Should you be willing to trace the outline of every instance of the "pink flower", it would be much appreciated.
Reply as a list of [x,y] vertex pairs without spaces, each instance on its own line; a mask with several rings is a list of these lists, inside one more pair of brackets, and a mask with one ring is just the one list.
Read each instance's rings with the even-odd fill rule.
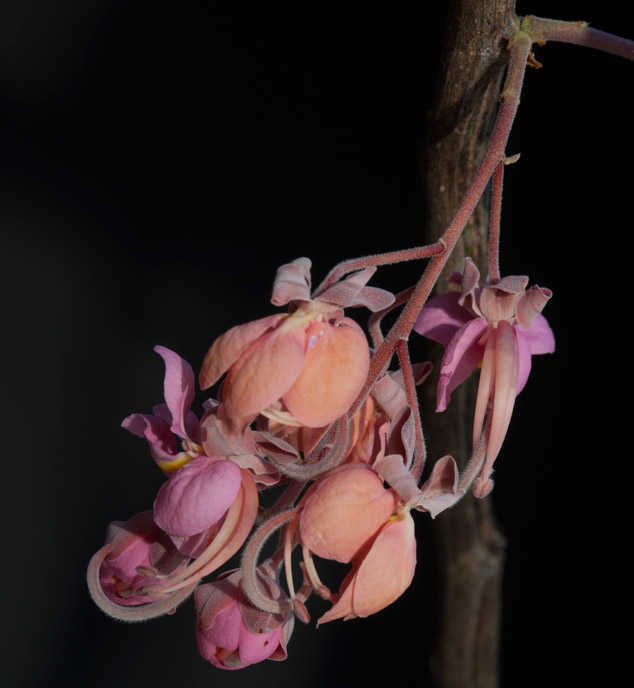
[[273,290],[272,304],[280,306],[291,302],[290,312],[276,314],[232,328],[216,340],[205,357],[199,377],[201,389],[208,389],[227,373],[221,392],[221,408],[224,415],[244,429],[260,414],[289,425],[319,427],[328,425],[345,413],[363,386],[369,367],[370,352],[364,332],[352,319],[343,316],[342,307],[364,305],[377,309],[392,301],[393,297],[385,292],[364,286],[374,269],[363,270],[337,283],[313,299],[310,294],[310,260],[303,258],[279,268]]
[[[195,380],[193,371],[190,365],[176,353],[162,346],[157,346],[153,348],[164,360],[166,368],[164,383],[164,394],[166,403],[155,406],[153,415],[136,413],[129,416],[121,423],[123,427],[139,437],[144,437],[150,443],[150,450],[159,467],[167,474],[173,473],[194,458],[202,454],[200,422],[190,409],[195,395]],[[180,438],[181,449],[177,439]]]
[[99,579],[101,590],[111,601],[123,606],[144,604],[155,600],[143,591],[147,585],[181,570],[188,560],[187,556],[180,553],[162,530],[154,523],[151,510],[136,515],[125,522],[115,521],[108,527],[106,535],[106,545],[108,552],[100,562]]
[[[281,660],[286,659],[286,646],[293,629],[293,614],[272,614],[261,611],[252,606],[241,589],[241,571],[234,571],[222,576],[215,582],[199,586],[195,593],[195,603],[197,615],[196,632],[196,642],[202,656],[217,667],[232,670],[242,668],[266,659]],[[273,580],[261,575],[261,581],[281,592]]]
[[450,400],[451,392],[481,364],[481,372],[476,405],[473,434],[474,448],[479,444],[487,414],[489,426],[486,453],[486,461],[474,487],[477,496],[486,496],[492,487],[491,475],[493,463],[498,455],[509,425],[515,398],[523,388],[530,372],[532,355],[553,352],[555,348],[554,335],[541,311],[552,296],[551,291],[534,285],[527,291],[528,278],[524,276],[510,276],[483,288],[478,287],[479,273],[473,262],[467,258],[464,273],[452,274],[451,280],[461,285],[461,291],[446,293],[431,299],[422,310],[414,327],[417,332],[446,346],[442,361],[437,396],[437,411],[443,411]]

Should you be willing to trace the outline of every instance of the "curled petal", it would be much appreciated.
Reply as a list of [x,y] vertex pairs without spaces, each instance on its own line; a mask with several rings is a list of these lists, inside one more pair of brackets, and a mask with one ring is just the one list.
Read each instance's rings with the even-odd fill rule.
[[[466,258],[464,271],[460,277],[461,294],[460,299],[460,303],[466,307],[473,309],[477,315],[482,315],[476,303],[479,299],[479,294],[480,290],[478,286],[480,275],[479,270],[471,258]],[[453,281],[457,278],[452,274],[449,281]]]
[[318,296],[317,300],[333,304],[343,308],[355,306],[365,306],[373,312],[377,312],[390,306],[395,300],[394,295],[382,289],[364,286],[376,271],[376,267],[369,267],[356,272],[334,284]]
[[437,461],[434,465],[431,475],[421,488],[417,505],[430,512],[431,517],[435,518],[439,513],[452,506],[464,496],[464,490],[458,489],[459,471],[456,463],[452,456],[446,455]]
[[508,276],[503,278],[495,284],[487,286],[481,291],[479,304],[482,315],[491,323],[496,323],[501,320],[513,320],[515,316],[516,305],[523,294],[529,277],[523,276]]
[[548,289],[533,285],[528,291],[523,294],[518,301],[516,311],[517,322],[523,327],[530,329],[535,318],[543,309],[552,296],[552,291]]
[[310,300],[311,279],[310,275],[311,261],[304,257],[295,260],[278,268],[274,282],[271,303],[277,306],[282,306],[294,300],[302,300],[306,301]]
[[160,489],[154,504],[154,520],[162,529],[171,534],[183,536],[193,536],[210,527],[221,519],[234,501],[241,483],[240,470],[233,462],[224,460],[214,460],[201,455],[186,465],[173,475]]

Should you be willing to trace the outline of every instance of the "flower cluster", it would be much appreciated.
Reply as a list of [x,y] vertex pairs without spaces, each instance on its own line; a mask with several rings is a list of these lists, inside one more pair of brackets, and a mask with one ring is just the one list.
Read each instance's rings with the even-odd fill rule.
[[[312,293],[309,260],[303,257],[278,269],[271,301],[275,305],[289,309],[231,329],[213,341],[198,374],[202,391],[220,383],[216,398],[204,401],[201,416],[192,411],[196,390],[194,370],[178,354],[162,346],[154,347],[165,363],[164,400],[149,414],[133,413],[122,422],[124,428],[147,441],[151,456],[166,478],[149,510],[109,525],[104,546],[93,556],[88,569],[88,586],[97,605],[119,620],[144,620],[168,613],[193,592],[197,616],[195,637],[201,656],[218,668],[237,669],[268,659],[284,660],[296,617],[308,622],[307,600],[313,592],[332,603],[316,624],[373,615],[397,600],[412,583],[417,562],[413,510],[436,516],[461,498],[474,476],[461,475],[451,455],[438,459],[421,486],[425,453],[415,388],[429,376],[430,364],[412,364],[401,343],[398,350],[401,367],[395,371],[377,363],[377,351],[386,344],[377,322],[397,304],[392,293],[366,285],[376,268],[365,267],[328,279]],[[419,332],[446,345],[439,386],[439,411],[447,405],[451,391],[482,361],[474,443],[481,447],[480,435],[487,441],[487,459],[479,462],[478,485],[490,480],[491,464],[499,452],[515,395],[525,383],[531,354],[552,350],[552,334],[539,312],[550,294],[537,288],[526,291],[524,278],[510,278],[478,290],[475,268],[468,264],[459,292],[431,299],[415,325]],[[350,566],[336,593],[320,581],[318,558]],[[364,307],[373,312],[372,347],[361,325],[343,313],[350,307]],[[241,568],[220,573],[212,582],[202,582],[242,550]],[[276,532],[279,544],[265,561],[260,562],[263,543]],[[301,548],[301,583],[297,588],[292,555],[294,548]],[[266,508],[260,495],[275,486],[275,500]]]

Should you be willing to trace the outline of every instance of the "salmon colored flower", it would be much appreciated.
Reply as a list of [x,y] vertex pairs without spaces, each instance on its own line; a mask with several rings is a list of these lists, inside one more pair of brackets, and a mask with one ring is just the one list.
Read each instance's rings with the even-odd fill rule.
[[416,545],[413,520],[408,510],[391,518],[380,530],[369,546],[352,561],[352,568],[341,585],[338,597],[333,605],[318,621],[317,625],[341,618],[347,620],[359,617],[364,618],[383,609],[400,597],[411,584],[415,572],[416,560]]
[[395,511],[395,497],[393,492],[384,488],[382,480],[366,463],[353,463],[344,465],[331,471],[308,490],[300,516],[299,527],[302,544],[319,557],[347,563],[360,553]]
[[259,413],[288,425],[319,427],[328,425],[345,413],[363,386],[369,367],[370,351],[365,335],[360,327],[351,319],[343,316],[342,307],[364,305],[379,309],[394,298],[388,293],[364,286],[375,270],[369,269],[354,274],[331,287],[314,300],[310,294],[310,260],[303,258],[279,268],[274,286],[272,301],[274,305],[291,304],[289,313],[272,315],[231,329],[216,340],[205,357],[199,377],[201,389],[208,389],[226,373],[221,393],[222,414],[245,429]]
[[[316,590],[333,601],[333,606],[317,623],[323,623],[339,618],[349,619],[368,616],[383,609],[394,601],[407,589],[413,578],[416,562],[416,545],[412,518],[404,504],[398,500],[393,490],[385,488],[381,479],[371,467],[364,463],[350,463],[333,470],[311,487],[304,498],[298,524],[299,538],[303,547],[306,568]],[[320,582],[312,558],[313,554],[324,558],[352,564],[352,569],[343,581],[338,595],[331,595]]]
[[493,463],[498,455],[508,428],[516,396],[523,388],[530,372],[532,355],[553,352],[555,348],[554,335],[541,311],[552,296],[550,290],[534,286],[527,290],[528,277],[522,276],[509,276],[483,288],[478,287],[479,273],[473,262],[467,258],[464,274],[453,274],[451,280],[460,284],[461,292],[449,292],[433,298],[423,307],[414,327],[417,332],[445,346],[438,386],[437,411],[443,411],[449,402],[452,391],[481,364],[481,371],[476,406],[473,433],[474,447],[480,442],[486,417],[490,418],[490,430],[487,443],[486,461],[474,487],[477,496],[485,496],[492,487],[491,475]]

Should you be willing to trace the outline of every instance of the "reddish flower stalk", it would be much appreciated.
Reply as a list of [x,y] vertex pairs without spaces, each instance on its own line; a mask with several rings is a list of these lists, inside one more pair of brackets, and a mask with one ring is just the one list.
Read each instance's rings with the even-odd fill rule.
[[499,249],[502,199],[502,193],[504,169],[504,163],[502,162],[496,167],[492,178],[491,201],[488,244],[489,249],[488,256],[488,269],[489,275],[488,282],[492,284],[497,282],[501,279],[499,264]]
[[439,241],[445,244],[447,250],[440,255],[432,258],[399,317],[370,361],[369,373],[365,384],[349,413],[354,414],[364,401],[372,386],[385,369],[396,349],[399,340],[407,339],[422,308],[429,296],[461,234],[496,168],[505,158],[505,148],[517,110],[527,62],[532,42],[526,33],[518,31],[509,42],[509,63],[504,88],[500,96],[501,102],[491,139],[484,159],[463,200],[454,218]]
[[315,296],[318,296],[328,288],[348,273],[366,268],[399,263],[441,255],[445,250],[444,244],[439,242],[430,245],[380,254],[348,260],[341,263],[334,267],[315,291]]

